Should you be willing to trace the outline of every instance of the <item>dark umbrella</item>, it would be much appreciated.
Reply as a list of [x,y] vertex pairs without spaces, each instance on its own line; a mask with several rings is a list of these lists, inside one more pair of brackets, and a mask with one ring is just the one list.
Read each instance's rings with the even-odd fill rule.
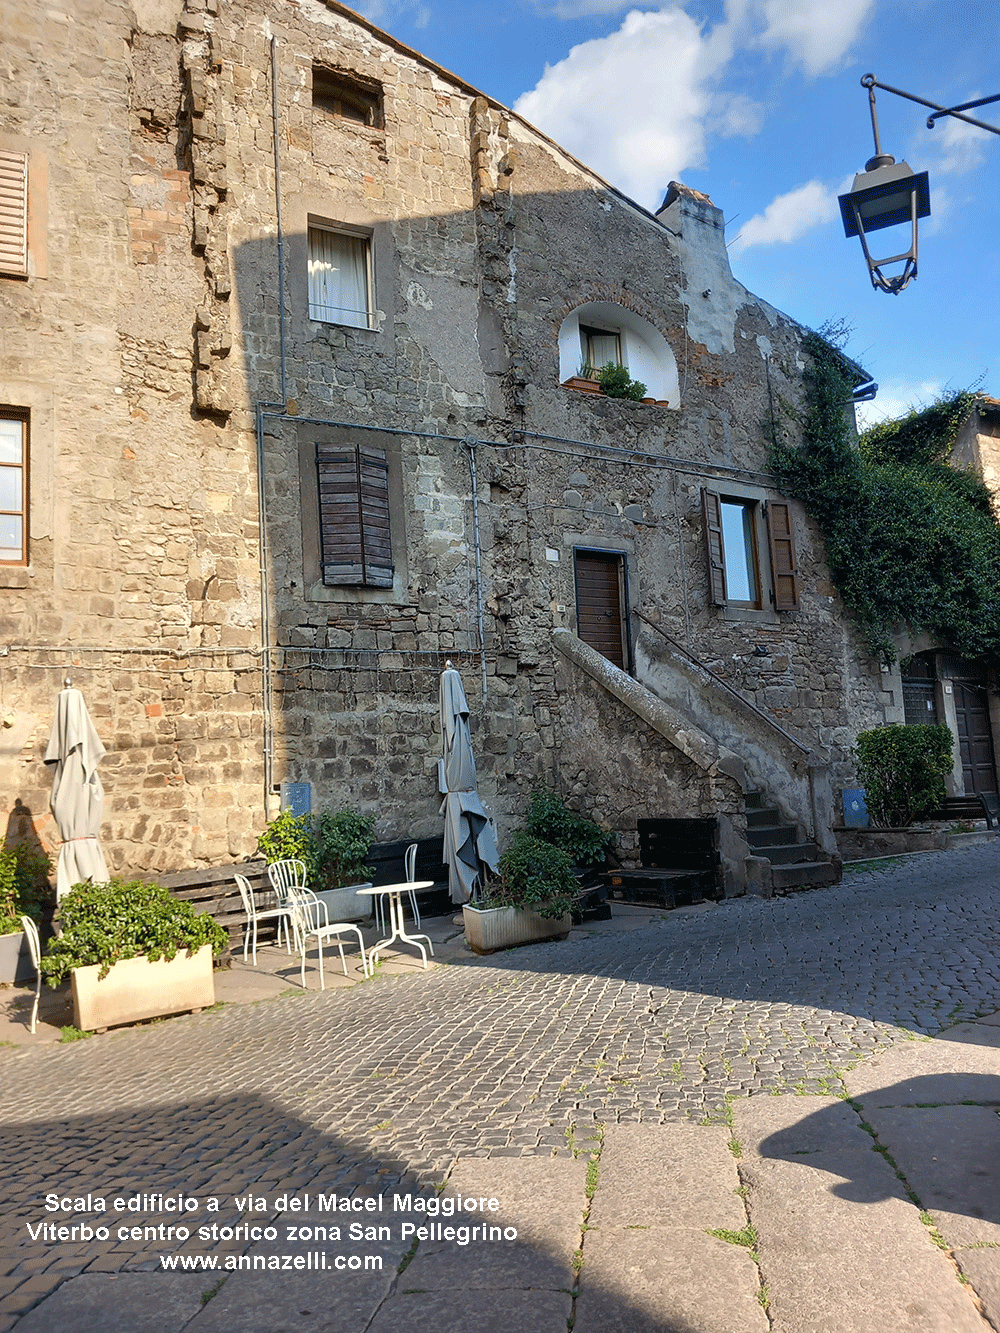
[[55,765],[50,806],[63,842],[57,863],[57,901],[75,884],[84,882],[107,883],[109,876],[98,835],[103,815],[104,792],[96,769],[106,752],[95,730],[81,692],[71,687],[67,677],[66,686],[58,695],[57,712],[45,758],[46,763]]
[[471,900],[477,881],[482,884],[487,870],[495,874],[497,870],[498,852],[495,831],[483,805],[477,789],[476,769],[470,741],[468,704],[458,671],[448,662],[440,680],[440,706],[443,743],[443,757],[439,764],[439,788],[444,797],[441,809],[445,821],[444,856],[449,868],[449,886],[453,903],[460,904]]

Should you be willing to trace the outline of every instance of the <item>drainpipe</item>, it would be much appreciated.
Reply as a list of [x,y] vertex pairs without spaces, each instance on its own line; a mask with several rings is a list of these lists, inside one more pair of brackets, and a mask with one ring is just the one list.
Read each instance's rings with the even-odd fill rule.
[[284,414],[287,401],[284,254],[278,111],[278,83],[276,38],[272,35],[270,42],[271,97],[278,282],[280,373],[280,401],[273,403],[258,401],[256,407],[256,453],[259,537],[259,569],[261,612],[262,704],[263,724],[264,807],[265,820],[269,817],[274,771],[273,675],[267,511],[265,467],[264,415]]
[[482,700],[484,708],[487,700],[487,669],[485,647],[481,545],[479,523],[478,491],[475,450],[479,442],[473,437],[466,437],[462,443],[468,451],[471,481],[473,516],[473,529],[477,614],[477,628],[479,643],[481,667]]

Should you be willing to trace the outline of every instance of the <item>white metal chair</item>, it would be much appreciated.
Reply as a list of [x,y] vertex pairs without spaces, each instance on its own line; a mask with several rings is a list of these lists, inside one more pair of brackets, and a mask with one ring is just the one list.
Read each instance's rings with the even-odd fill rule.
[[326,905],[307,889],[289,887],[289,898],[293,909],[297,944],[301,954],[301,984],[305,990],[305,977],[306,955],[310,938],[315,938],[318,948],[321,989],[325,989],[323,962],[323,942],[335,941],[338,947],[345,976],[349,975],[341,937],[345,931],[357,935],[364,976],[370,976],[369,965],[360,929],[352,923],[329,923]]
[[282,905],[261,908],[257,906],[253,889],[248,879],[237,872],[234,876],[240,892],[246,917],[244,933],[244,962],[247,961],[248,947],[252,939],[252,953],[253,965],[256,966],[258,922],[262,920],[277,920],[277,936],[279,945],[284,931],[287,951],[291,952],[291,939],[294,928],[293,909],[287,901]]
[[[407,849],[404,856],[405,878],[409,884],[416,880],[415,867],[418,844],[413,842]],[[384,931],[384,912],[386,895],[378,895],[374,900],[375,904],[376,927],[380,932]],[[420,928],[420,919],[415,890],[403,890],[408,893],[410,902],[411,911],[416,927]]]
[[23,931],[28,943],[29,950],[36,975],[36,988],[30,1026],[31,1033],[35,1034],[42,979],[40,968],[41,954],[41,947],[38,929],[36,924],[32,918],[22,915],[21,922]]
[[[307,886],[307,872],[305,863],[299,859],[291,858],[273,862],[266,867],[270,884],[275,894],[275,902],[277,907],[285,910],[294,930],[295,922],[295,915],[289,911],[290,895],[293,890],[305,890]],[[291,939],[286,937],[289,953],[291,950]]]

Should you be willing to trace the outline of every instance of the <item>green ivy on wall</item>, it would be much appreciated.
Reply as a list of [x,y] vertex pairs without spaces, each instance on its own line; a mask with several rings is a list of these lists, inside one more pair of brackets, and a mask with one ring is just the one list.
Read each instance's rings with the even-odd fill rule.
[[895,659],[892,630],[904,622],[917,632],[926,631],[960,655],[972,658],[1000,656],[1000,532],[986,487],[976,475],[951,468],[946,462],[958,430],[976,401],[973,393],[954,394],[897,422],[883,423],[862,435],[859,449],[852,449],[845,410],[852,387],[841,359],[826,340],[812,333],[803,341],[810,360],[806,373],[807,405],[801,447],[774,442],[770,464],[783,490],[801,500],[822,529],[831,575],[847,606],[862,627],[871,651],[888,663]]

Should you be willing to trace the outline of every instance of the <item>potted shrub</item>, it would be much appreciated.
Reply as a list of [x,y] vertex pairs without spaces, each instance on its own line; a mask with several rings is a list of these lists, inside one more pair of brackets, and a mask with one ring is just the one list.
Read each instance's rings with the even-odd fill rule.
[[307,885],[326,906],[330,922],[351,920],[370,915],[371,903],[367,898],[358,898],[356,890],[371,887],[372,867],[365,863],[373,842],[377,816],[363,815],[351,809],[343,809],[334,813],[325,812],[315,817],[310,813],[297,816],[286,810],[269,824],[258,842],[258,850],[269,864],[282,859],[299,859],[306,865]]
[[572,926],[571,914],[579,891],[570,854],[525,831],[516,835],[511,847],[500,856],[497,876],[477,903],[463,906],[466,939],[472,951],[482,954],[521,944],[554,938],[565,938]]
[[78,884],[59,903],[61,934],[51,942],[41,967],[48,984],[58,985],[67,975],[71,976],[75,1025],[82,1030],[102,1030],[110,1026],[206,1007],[215,1003],[212,959],[228,946],[228,933],[207,914],[196,914],[191,904],[175,899],[163,885],[113,879],[109,884]]
[[585,816],[568,808],[555,792],[547,789],[534,792],[527,814],[526,823],[527,832],[565,851],[577,867],[587,868],[604,864],[614,842],[614,834],[603,829]]
[[50,889],[47,878],[51,868],[48,857],[36,843],[24,842],[0,848],[0,984],[33,979],[34,970],[27,944],[21,926],[21,916],[28,915],[41,926],[50,903]]
[[889,828],[903,828],[941,806],[946,798],[945,777],[952,769],[954,740],[950,729],[942,724],[905,725],[893,724],[859,733],[854,753],[859,779],[864,788],[867,808],[876,824]]

